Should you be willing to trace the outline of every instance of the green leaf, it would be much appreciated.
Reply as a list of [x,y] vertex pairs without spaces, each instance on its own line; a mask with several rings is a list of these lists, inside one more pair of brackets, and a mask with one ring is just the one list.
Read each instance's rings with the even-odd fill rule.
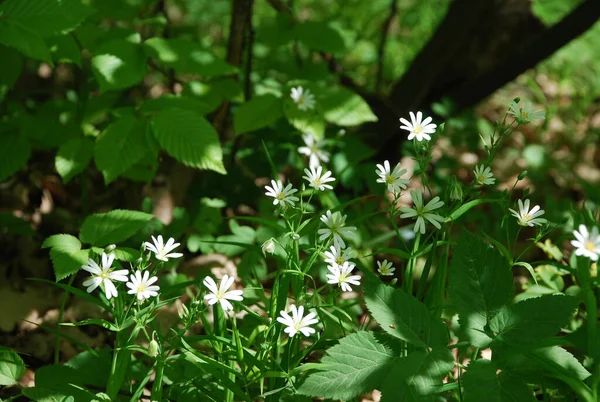
[[23,395],[33,401],[40,402],[75,402],[75,399],[71,396],[59,391],[49,389],[37,386],[33,387],[25,388],[22,391]]
[[455,220],[476,206],[492,202],[498,202],[498,200],[492,199],[476,199],[463,204],[448,216],[445,221],[447,222]]
[[302,43],[311,49],[332,53],[340,53],[345,51],[346,47],[343,39],[338,31],[332,28],[326,22],[312,21],[305,22],[296,24],[293,31],[294,37]]
[[163,64],[174,69],[178,73],[185,73],[198,74],[209,77],[213,76],[228,75],[236,73],[237,69],[216,56],[197,42],[180,39],[167,39],[155,37],[144,41],[144,49],[149,57],[157,59]]
[[0,15],[7,18],[17,21],[43,37],[47,37],[53,35],[67,32],[77,27],[82,21],[93,13],[93,9],[83,4],[78,0],[6,0],[0,6]]
[[75,251],[81,249],[81,242],[75,237],[71,235],[67,234],[57,234],[49,237],[44,241],[41,248],[55,248],[53,247],[61,248],[65,250]]
[[168,109],[158,113],[152,118],[151,123],[154,134],[160,145],[170,155],[187,166],[214,171],[226,175],[222,160],[222,151],[217,133],[207,120],[198,114],[187,110],[177,109]]
[[90,401],[92,394],[83,387],[86,381],[83,373],[79,372],[68,366],[50,365],[39,368],[36,372],[36,387],[48,390],[57,391],[65,395],[69,395],[73,397],[75,401]]
[[[137,260],[141,255],[140,251],[132,248],[124,247],[118,247],[114,249],[114,250],[106,254],[114,254],[116,260],[120,261],[133,262]],[[92,247],[92,251],[96,254],[100,256],[106,250],[99,247]]]
[[265,94],[253,98],[239,107],[234,116],[234,128],[237,135],[257,130],[271,125],[281,117],[282,111],[281,102],[279,98],[271,94]]
[[14,48],[18,50],[26,56],[52,64],[52,61],[48,47],[40,35],[17,22],[6,18],[0,25],[0,43]]
[[0,347],[0,385],[6,386],[16,384],[22,375],[25,373],[26,369],[25,365],[18,354],[10,349],[4,347]]
[[59,247],[55,247],[50,250],[50,257],[52,261],[57,282],[79,271],[83,265],[87,264],[89,256],[89,250],[70,250]]
[[80,238],[82,242],[100,247],[110,244],[122,242],[137,233],[153,216],[149,214],[137,211],[125,210],[115,210],[105,213],[95,214],[88,216],[81,227]]
[[382,397],[381,402],[387,402],[404,401],[409,402],[414,401],[435,400],[435,395],[439,393],[441,390],[443,380],[454,367],[454,359],[452,354],[445,346],[435,348],[428,352],[424,350],[418,350],[411,353],[406,357],[396,361],[393,367],[389,370],[381,387]]
[[339,344],[327,350],[327,354],[321,361],[321,370],[310,374],[297,390],[299,394],[316,397],[347,400],[374,389],[379,385],[391,366],[398,358],[396,353],[380,343],[372,332],[357,332],[340,339]]
[[209,113],[212,108],[201,100],[183,96],[178,96],[170,94],[166,94],[158,98],[145,100],[140,109],[145,113],[156,112],[166,109],[173,108],[187,110],[203,115]]
[[575,297],[560,295],[546,295],[541,297],[526,299],[516,304],[505,308],[489,322],[489,326],[499,339],[510,344],[522,344],[533,343],[557,334],[561,328],[566,327],[572,318],[578,302]]
[[499,252],[482,240],[463,229],[455,248],[449,275],[449,295],[459,312],[460,324],[470,342],[479,347],[486,347],[491,340],[484,332],[485,327],[490,319],[500,311],[512,298],[514,291],[512,274],[509,265]]
[[347,88],[335,87],[331,87],[322,90],[323,94],[320,103],[325,115],[325,119],[329,122],[341,126],[356,126],[368,122],[374,122],[378,120],[377,116],[372,111],[368,104],[358,95]]
[[365,290],[365,301],[370,312],[383,329],[391,335],[422,348],[441,345],[445,346],[448,342],[448,335],[446,325],[438,318],[430,315],[425,305],[412,296],[399,289],[395,289],[382,283],[366,283]]
[[50,50],[53,60],[57,62],[62,62],[73,63],[81,67],[81,52],[77,43],[73,37],[67,34],[68,35],[63,35],[53,36],[46,39],[46,42]]
[[147,152],[145,134],[146,126],[144,122],[132,115],[126,114],[121,117],[116,121],[108,126],[97,138],[94,150],[94,159],[97,167],[103,174],[106,184],[110,183],[141,160]]
[[116,90],[127,88],[135,85],[142,81],[145,76],[147,71],[146,60],[146,56],[141,46],[122,39],[117,39],[100,46],[92,58],[91,62],[93,72],[98,81],[101,91]]
[[2,147],[0,147],[0,181],[3,181],[21,169],[26,164],[30,157],[31,150],[29,141],[23,136],[16,133],[4,133],[0,135],[0,140],[2,143]]
[[505,373],[496,374],[498,367],[491,361],[481,359],[470,363],[465,374],[463,375],[464,397],[464,402],[476,402],[480,401],[499,402],[507,401],[530,402],[536,401],[533,393],[526,384],[516,378],[511,378]]
[[97,356],[87,350],[80,353],[64,364],[82,374],[85,379],[86,385],[93,386],[103,390],[107,383],[110,374],[111,366],[111,352],[109,348],[104,348],[99,350]]
[[0,91],[4,89],[11,89],[20,75],[21,75],[23,64],[23,57],[19,52],[11,47],[5,46],[0,44],[0,59],[7,62],[0,63]]
[[71,179],[83,171],[88,165],[93,155],[94,141],[88,137],[78,137],[70,140],[65,143],[58,149],[55,160],[55,166],[57,171],[63,179],[64,183],[68,183]]
[[285,99],[283,108],[284,113],[290,124],[301,132],[304,133],[311,134],[317,138],[322,138],[325,131],[325,120],[323,115],[318,109],[306,110],[300,110],[294,102],[290,99]]

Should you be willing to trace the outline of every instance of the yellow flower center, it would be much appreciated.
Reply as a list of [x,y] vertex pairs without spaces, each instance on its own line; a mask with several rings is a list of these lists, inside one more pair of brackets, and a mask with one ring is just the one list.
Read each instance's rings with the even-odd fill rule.
[[584,243],[584,248],[589,251],[591,252],[595,252],[595,248],[596,250],[594,243],[590,242],[592,241],[588,241]]
[[343,257],[343,255],[342,257],[341,255],[336,258],[336,263],[339,265],[343,265],[343,264],[345,261]]
[[523,214],[521,218],[522,221],[525,222],[529,222],[531,220],[531,216],[528,214]]
[[284,192],[279,192],[277,196],[278,201],[279,200],[283,200],[285,197],[285,196]]
[[140,284],[139,286],[138,284],[137,291],[138,293],[142,293],[146,291],[146,287],[145,284]]
[[415,134],[421,134],[423,131],[423,129],[421,125],[416,125],[418,126],[415,126],[413,130]]
[[313,179],[314,184],[318,187],[321,186],[322,182],[321,184],[321,179],[318,177],[317,177]]
[[300,96],[297,101],[298,104],[304,104],[305,101],[303,96]]
[[393,184],[395,180],[395,176],[394,176],[390,174],[386,176],[386,183],[389,184]]
[[108,278],[108,273],[111,271],[102,271],[99,275],[100,278],[103,279],[103,280]]
[[346,281],[348,275],[346,273],[342,273],[339,278],[339,282],[340,284]]
[[524,111],[523,110],[522,115],[523,119],[528,119],[529,117],[529,113]]
[[479,183],[483,183],[485,181],[485,177],[483,175],[479,175],[478,177],[477,175],[477,180]]

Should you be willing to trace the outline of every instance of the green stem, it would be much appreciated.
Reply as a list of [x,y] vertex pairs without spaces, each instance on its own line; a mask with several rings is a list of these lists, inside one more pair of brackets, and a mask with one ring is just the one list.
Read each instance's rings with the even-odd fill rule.
[[[66,303],[69,293],[66,291],[64,291],[62,296],[57,325],[59,326],[62,321],[65,307]],[[54,365],[59,365],[60,345],[61,338],[57,337],[55,346],[54,355]],[[70,287],[74,281],[76,275],[71,275],[68,284]],[[57,330],[58,332],[58,327]]]
[[[416,264],[416,257],[411,257],[406,271],[406,275],[405,280],[407,293],[412,294],[413,286],[413,274],[414,268]],[[417,232],[415,240],[413,247],[412,256],[416,255],[420,245],[421,233]]]
[[164,371],[165,363],[162,355],[159,355],[156,363],[155,374],[155,379],[152,388],[152,401],[162,401],[162,388],[163,390],[162,381]]

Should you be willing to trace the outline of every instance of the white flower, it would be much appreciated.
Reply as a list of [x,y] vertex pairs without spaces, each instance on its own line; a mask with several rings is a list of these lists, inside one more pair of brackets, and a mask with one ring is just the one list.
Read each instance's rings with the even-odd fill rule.
[[181,244],[175,242],[174,238],[169,238],[166,244],[163,243],[163,238],[160,234],[157,238],[151,236],[154,244],[147,242],[144,243],[145,247],[151,251],[155,253],[155,257],[159,260],[167,262],[169,258],[179,258],[184,254],[178,253],[169,253]]
[[290,305],[292,316],[283,310],[279,312],[281,316],[276,320],[287,327],[283,330],[291,337],[295,336],[299,332],[308,337],[311,334],[317,332],[309,326],[318,323],[318,320],[315,313],[310,313],[303,317],[304,311],[304,307],[300,305],[297,309],[295,305]]
[[575,253],[578,256],[584,256],[589,258],[593,261],[598,261],[600,253],[600,235],[597,227],[593,227],[591,233],[588,230],[586,226],[580,224],[579,229],[572,232],[576,239],[570,242],[576,248]]
[[378,268],[378,272],[382,275],[387,276],[392,276],[395,270],[395,268],[392,263],[387,261],[388,260],[384,260],[383,263],[379,261],[377,261]]
[[345,248],[346,246],[342,236],[346,236],[353,237],[355,234],[356,227],[345,227],[345,221],[348,216],[343,215],[338,211],[332,214],[329,209],[324,216],[323,214],[320,219],[328,227],[325,229],[318,229],[319,241],[325,240],[331,236],[333,236],[334,245],[336,245],[340,248]]
[[355,267],[355,264],[347,261],[342,265],[332,264],[327,267],[331,273],[326,275],[329,284],[337,284],[341,287],[343,291],[352,291],[350,284],[357,286],[361,285],[360,284],[360,276],[356,275],[349,275]]
[[309,167],[316,167],[320,165],[320,161],[325,162],[329,162],[329,154],[322,149],[324,145],[324,140],[316,141],[312,134],[304,134],[302,137],[304,142],[306,146],[300,147],[298,148],[298,152],[305,155],[309,156]]
[[156,276],[150,277],[150,273],[146,269],[146,271],[137,271],[130,276],[130,282],[126,282],[126,286],[130,288],[127,294],[136,294],[138,301],[142,301],[151,297],[158,295],[158,290],[160,290],[160,287],[156,285],[151,285],[159,279]]
[[512,215],[518,219],[518,224],[522,226],[528,226],[532,227],[535,225],[541,226],[542,224],[547,222],[547,220],[543,218],[537,218],[544,214],[544,210],[541,210],[539,206],[535,205],[531,210],[529,208],[530,204],[530,200],[526,199],[524,204],[522,200],[518,200],[519,212],[517,213],[514,209],[509,209]]
[[296,104],[298,108],[303,111],[310,110],[314,108],[315,104],[315,98],[307,88],[306,91],[303,87],[299,86],[299,87],[291,89],[291,97]]
[[87,292],[90,293],[94,290],[101,284],[103,284],[107,300],[113,297],[117,297],[118,293],[113,281],[127,282],[128,270],[121,270],[113,271],[112,264],[116,255],[112,253],[107,256],[103,251],[102,256],[102,268],[91,258],[88,259],[88,264],[80,267],[92,274],[90,278],[83,282],[83,286],[87,286]]
[[443,206],[444,202],[440,201],[440,197],[436,196],[426,205],[424,207],[422,194],[420,190],[415,191],[411,190],[411,197],[414,203],[414,208],[408,208],[404,207],[399,210],[404,213],[399,217],[404,218],[417,217],[415,225],[413,229],[415,233],[419,231],[423,234],[425,233],[425,219],[432,224],[438,229],[442,228],[439,222],[445,221],[443,217],[435,213],[430,212]]
[[265,186],[267,196],[274,197],[273,205],[281,204],[282,208],[286,206],[285,203],[288,203],[293,206],[295,205],[295,201],[299,201],[299,197],[291,196],[299,190],[293,188],[291,183],[284,188],[282,183],[279,179],[276,183],[274,180],[271,180],[272,187],[270,186]]
[[204,297],[210,305],[213,305],[219,301],[224,311],[233,310],[233,306],[228,300],[240,301],[244,300],[242,296],[243,292],[242,290],[229,290],[233,284],[234,280],[234,277],[229,277],[228,275],[224,275],[220,283],[219,288],[213,278],[208,276],[204,279],[203,283],[212,293],[205,295]]
[[324,251],[325,257],[325,262],[331,264],[343,265],[348,260],[355,257],[355,254],[351,247],[348,247],[344,249],[340,248],[339,246],[334,244],[330,248],[331,251]]
[[387,190],[391,192],[398,193],[403,189],[407,189],[406,188],[410,181],[405,179],[401,179],[401,176],[408,171],[405,169],[401,169],[399,162],[395,167],[392,172],[388,161],[386,160],[383,165],[379,164],[377,165],[378,171],[376,171],[379,177],[377,180],[378,183],[382,183],[387,184]]
[[322,175],[322,166],[316,166],[318,167],[311,166],[309,171],[308,169],[304,169],[306,176],[302,177],[309,182],[309,186],[314,188],[317,190],[323,191],[326,189],[334,189],[331,185],[326,184],[326,183],[335,181],[336,179],[332,177],[332,172],[328,171]]
[[484,165],[477,165],[474,170],[475,180],[477,184],[482,185],[490,185],[495,183],[495,179],[492,173],[490,167],[484,167]]
[[263,243],[261,247],[262,251],[264,256],[266,256],[266,253],[273,254],[275,250],[275,243],[272,238]]
[[403,125],[399,127],[410,132],[407,140],[411,140],[416,137],[417,141],[422,141],[424,139],[431,140],[430,134],[434,133],[437,126],[436,124],[431,123],[432,119],[430,116],[422,120],[422,112],[418,111],[415,118],[414,112],[410,112],[411,123],[404,118],[400,118],[400,121]]
[[524,102],[522,109],[513,99],[507,113],[513,115],[519,124],[527,124],[533,122],[537,125],[536,120],[545,120],[545,112],[542,110],[534,110],[530,102]]

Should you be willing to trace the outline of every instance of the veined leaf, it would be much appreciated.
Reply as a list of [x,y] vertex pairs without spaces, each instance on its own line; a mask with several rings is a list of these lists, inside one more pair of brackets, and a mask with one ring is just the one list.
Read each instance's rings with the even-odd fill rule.
[[2,45],[0,43],[0,60],[11,60],[8,62],[0,63],[0,102],[2,99],[2,92],[6,89],[11,89],[22,72],[23,62],[23,57],[17,50],[11,47]]
[[87,264],[89,256],[89,250],[70,250],[59,247],[55,247],[50,250],[50,257],[52,261],[57,282],[79,271],[83,265]]
[[253,98],[239,107],[234,116],[234,128],[237,135],[257,130],[269,126],[280,118],[282,111],[281,100],[272,94],[265,94]]
[[400,289],[395,289],[382,283],[370,282],[365,287],[365,298],[368,309],[383,329],[391,335],[422,348],[447,345],[448,341],[447,328],[440,319],[429,314],[427,307],[413,296],[406,293]]
[[25,365],[17,353],[5,347],[0,347],[0,385],[6,386],[16,384],[22,375],[25,373],[26,369]]
[[372,332],[357,332],[342,338],[339,344],[327,350],[327,354],[321,361],[321,370],[310,374],[298,389],[298,393],[303,395],[347,400],[378,387],[391,367],[398,358],[396,353],[379,342]]
[[317,108],[310,110],[300,110],[296,104],[290,99],[285,99],[283,103],[283,110],[288,122],[302,133],[311,134],[316,138],[322,138],[325,131],[325,119],[321,111]]
[[466,231],[463,231],[454,250],[454,254],[449,275],[449,295],[459,311],[460,323],[470,342],[479,347],[486,347],[491,340],[484,332],[485,327],[490,319],[501,310],[504,305],[510,301],[514,292],[512,274],[508,263],[499,252],[480,239]]
[[139,120],[135,116],[127,114],[121,117],[116,121],[107,127],[99,136],[96,141],[94,152],[95,163],[99,170],[103,173],[106,184],[108,184],[132,167],[142,159],[148,150],[146,144],[145,134],[146,126],[143,121]]
[[0,43],[15,48],[26,56],[52,64],[52,60],[50,55],[50,51],[41,36],[27,27],[22,25],[18,22],[8,19],[6,19],[0,26]]
[[115,90],[127,88],[138,84],[145,76],[147,71],[146,58],[141,46],[122,39],[117,39],[101,45],[95,52],[91,62],[93,72],[98,81],[101,91]]
[[48,237],[43,243],[41,248],[54,248],[54,247],[75,251],[81,249],[81,242],[75,237],[71,235],[65,234],[58,234]]
[[59,35],[50,37],[45,40],[50,50],[53,60],[57,62],[64,62],[73,63],[81,67],[81,52],[77,43],[71,35],[67,34],[65,35]]
[[74,177],[85,169],[89,163],[93,155],[94,143],[92,139],[88,137],[78,137],[70,140],[63,144],[58,150],[55,159],[55,166],[57,171],[60,175],[65,183],[67,183]]
[[153,216],[149,214],[137,211],[123,210],[114,210],[106,213],[95,214],[88,216],[81,227],[79,239],[80,238],[82,242],[100,247],[113,243],[118,243],[123,241],[132,236],[144,226]]
[[332,88],[323,89],[324,93],[319,103],[324,110],[325,118],[328,122],[341,126],[356,126],[368,122],[373,122],[378,120],[377,116],[373,113],[365,100],[355,93],[348,89],[339,87],[330,87]]
[[187,166],[214,171],[226,175],[222,160],[222,151],[217,132],[204,117],[196,113],[186,110],[172,108],[160,112],[152,118],[151,122],[154,135],[161,146],[170,155]]
[[486,360],[478,360],[470,363],[465,374],[463,375],[464,393],[464,402],[470,402],[487,401],[494,402],[513,401],[532,402],[536,400],[532,392],[527,385],[517,378],[513,377],[509,377],[506,373],[502,372],[498,375],[496,373],[498,368],[492,361]]

